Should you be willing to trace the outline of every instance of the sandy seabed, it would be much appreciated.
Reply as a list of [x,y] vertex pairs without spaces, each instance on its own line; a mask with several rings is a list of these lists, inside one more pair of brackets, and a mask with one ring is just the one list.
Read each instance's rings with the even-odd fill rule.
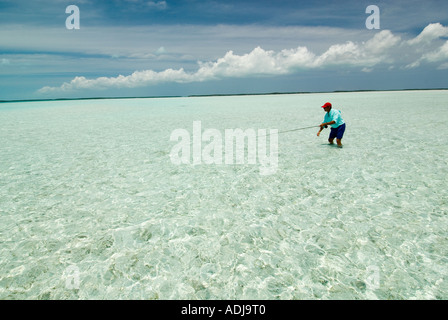
[[[447,181],[448,91],[430,91],[371,92],[286,95],[24,102],[0,104],[0,299],[448,299],[448,194]],[[259,164],[173,164],[169,154],[175,144],[170,138],[172,131],[182,128],[192,132],[193,121],[201,121],[203,129],[212,128],[224,133],[226,129],[276,129],[280,132],[319,124],[325,115],[320,106],[329,100],[340,111],[347,125],[342,150],[327,144],[328,129],[316,137],[317,128],[278,134],[278,168],[274,174],[260,175]]]

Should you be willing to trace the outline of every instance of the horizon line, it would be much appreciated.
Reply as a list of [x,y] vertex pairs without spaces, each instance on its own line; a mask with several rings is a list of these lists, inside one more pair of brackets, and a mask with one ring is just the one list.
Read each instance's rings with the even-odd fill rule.
[[178,95],[156,96],[134,96],[112,97],[91,97],[69,98],[58,98],[36,99],[22,99],[0,100],[0,103],[29,102],[56,101],[86,100],[104,100],[111,99],[109,100],[120,99],[146,99],[169,98],[182,98],[197,97],[230,96],[239,96],[262,95],[279,95],[302,94],[310,94],[333,93],[367,92],[378,92],[401,91],[420,91],[443,90],[448,90],[448,88],[410,88],[406,89],[370,89],[348,90],[320,91],[308,91],[286,92],[276,92],[254,93],[222,93],[202,94],[184,95],[186,96]]

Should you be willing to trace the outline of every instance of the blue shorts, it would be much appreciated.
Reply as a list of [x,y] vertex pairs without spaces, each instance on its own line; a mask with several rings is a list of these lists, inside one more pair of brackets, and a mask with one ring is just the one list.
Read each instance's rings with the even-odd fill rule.
[[331,133],[330,131],[329,139],[334,139],[336,137],[338,139],[342,139],[343,136],[345,131],[346,126],[345,123],[336,128],[331,128]]

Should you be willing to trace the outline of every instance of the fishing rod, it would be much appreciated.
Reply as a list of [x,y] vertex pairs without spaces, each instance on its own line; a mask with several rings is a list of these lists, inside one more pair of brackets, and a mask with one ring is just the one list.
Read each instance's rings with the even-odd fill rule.
[[[277,132],[277,134],[290,132],[302,130],[307,129],[320,127],[320,125],[316,125],[318,126],[313,126],[305,127],[294,129],[283,131]],[[270,134],[272,133],[267,133],[269,134],[263,135],[260,137],[267,136],[272,135]]]

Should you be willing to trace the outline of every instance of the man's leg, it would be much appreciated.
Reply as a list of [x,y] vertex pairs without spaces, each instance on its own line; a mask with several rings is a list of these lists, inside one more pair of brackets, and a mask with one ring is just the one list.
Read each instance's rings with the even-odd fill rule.
[[336,138],[337,134],[337,129],[331,128],[331,129],[328,141],[329,141],[329,144],[334,144],[334,139]]
[[340,148],[342,148],[342,143],[341,141],[344,134],[346,125],[344,124],[342,125],[338,128],[338,132],[336,137],[337,145]]
[[337,143],[337,146],[341,148],[342,148],[342,146],[341,139],[336,139]]

